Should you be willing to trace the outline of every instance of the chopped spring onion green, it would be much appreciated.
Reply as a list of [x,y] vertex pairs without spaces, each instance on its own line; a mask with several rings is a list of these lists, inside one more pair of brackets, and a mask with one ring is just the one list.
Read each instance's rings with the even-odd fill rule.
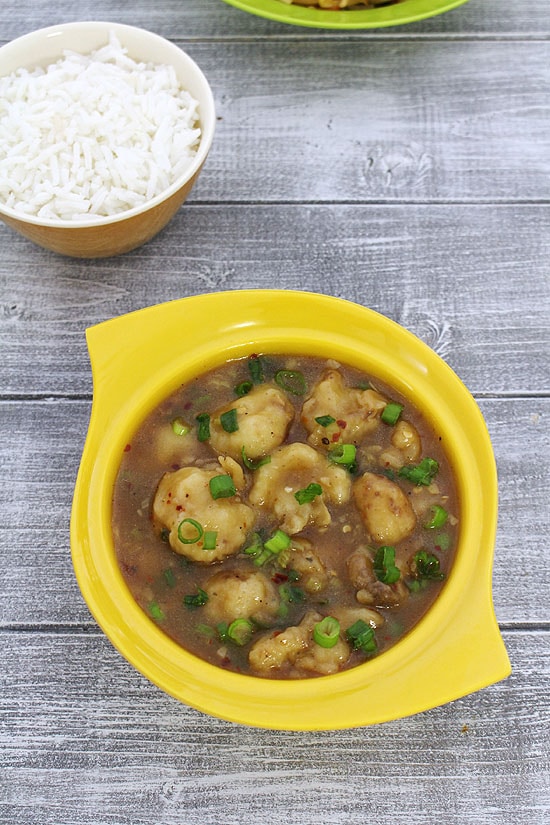
[[207,441],[210,437],[210,415],[206,413],[202,413],[195,417],[198,424],[197,438],[199,442]]
[[171,421],[171,426],[173,431],[175,435],[181,436],[185,435],[189,433],[191,428],[181,417],[177,417]]
[[230,433],[236,432],[239,428],[237,417],[237,410],[233,408],[225,412],[220,415],[220,421],[221,425],[225,432]]
[[[177,533],[179,541],[184,544],[196,544],[202,537],[204,532],[202,526],[195,520],[191,518],[185,518],[178,524]],[[184,527],[188,524],[195,532],[190,535],[188,533],[188,528]]]
[[391,402],[386,405],[382,411],[381,416],[381,421],[386,424],[393,426],[396,424],[399,419],[404,408],[403,405],[396,402]]
[[426,457],[417,465],[405,465],[399,470],[398,475],[403,478],[418,486],[429,486],[437,474],[439,467],[438,462],[434,459]]
[[380,546],[376,553],[373,562],[373,568],[378,580],[386,584],[393,584],[399,580],[401,574],[399,569],[395,564],[395,548],[392,546]]
[[176,583],[176,578],[174,573],[171,568],[164,569],[163,575],[167,585],[170,587],[174,587]]
[[203,549],[208,550],[214,550],[216,546],[218,531],[205,531],[203,539]]
[[271,456],[268,455],[258,459],[251,459],[246,455],[245,446],[243,445],[241,452],[241,456],[244,464],[247,468],[251,470],[255,470],[262,466],[271,462]]
[[329,426],[330,424],[335,423],[336,419],[329,415],[320,416],[315,418],[315,420],[320,426],[325,427]]
[[274,557],[275,554],[268,549],[263,547],[260,552],[260,553],[254,556],[254,565],[258,567],[262,566]]
[[246,395],[252,390],[253,386],[253,381],[244,381],[235,386],[234,391],[237,396],[241,397]]
[[413,567],[415,578],[420,579],[437,580],[441,580],[445,578],[444,573],[440,571],[440,562],[437,556],[424,550],[421,550],[414,554],[412,567]]
[[354,464],[356,457],[356,447],[352,444],[339,444],[329,450],[328,457],[331,462],[347,466],[350,466]]
[[302,395],[306,392],[307,386],[304,376],[301,372],[292,370],[278,370],[275,374],[275,381],[281,388],[290,393],[298,396]]
[[201,588],[197,587],[197,592],[198,593],[184,596],[183,603],[187,608],[191,609],[202,606],[208,602],[208,594]]
[[322,487],[318,483],[312,482],[307,487],[296,492],[294,496],[297,501],[301,505],[305,503],[310,503],[318,496],[322,494]]
[[282,583],[278,589],[281,600],[286,603],[300,603],[304,601],[306,597],[303,590],[289,582]]
[[213,499],[230,497],[236,495],[236,488],[230,475],[218,475],[210,479],[209,484],[210,492]]
[[257,356],[254,356],[249,359],[248,364],[250,375],[254,384],[261,384],[264,380],[264,375],[263,366],[261,358]]
[[163,528],[160,533],[160,537],[163,542],[167,543],[169,542],[170,532],[167,528]]
[[259,533],[254,533],[252,539],[252,543],[248,546],[244,548],[243,552],[246,554],[254,557],[259,555],[263,549],[263,544]]
[[226,633],[226,638],[238,646],[246,645],[251,640],[254,630],[254,626],[250,621],[244,618],[238,618],[229,624]]
[[350,627],[346,631],[346,636],[348,640],[352,645],[355,650],[360,650],[367,654],[374,654],[377,650],[377,644],[373,628],[363,620],[359,619]]
[[286,533],[279,529],[277,529],[271,538],[264,543],[264,547],[272,553],[277,554],[289,547],[291,543],[291,539]]
[[446,509],[439,505],[434,505],[431,509],[431,516],[430,520],[423,525],[427,529],[436,529],[444,526],[447,520],[448,516]]
[[340,634],[340,625],[337,619],[331,616],[327,616],[315,625],[313,631],[313,640],[319,645],[324,648],[332,648],[337,644]]
[[165,614],[164,612],[156,601],[153,601],[148,604],[148,610],[151,617],[157,621],[163,621],[165,618]]
[[447,533],[442,533],[434,536],[434,544],[435,548],[444,551],[448,550],[451,544],[451,536]]

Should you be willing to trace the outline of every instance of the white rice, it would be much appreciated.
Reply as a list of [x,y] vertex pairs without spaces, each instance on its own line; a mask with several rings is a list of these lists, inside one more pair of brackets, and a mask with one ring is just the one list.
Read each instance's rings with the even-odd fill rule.
[[46,68],[22,69],[0,79],[0,202],[19,213],[45,218],[75,221],[114,215],[140,205],[166,190],[193,162],[200,140],[198,102],[180,85],[172,66],[134,62],[112,32],[107,45],[88,55],[65,51],[62,59]]

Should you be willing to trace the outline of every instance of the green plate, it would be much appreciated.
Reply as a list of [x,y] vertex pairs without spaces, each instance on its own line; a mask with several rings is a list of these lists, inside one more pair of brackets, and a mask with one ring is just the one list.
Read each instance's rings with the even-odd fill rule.
[[337,11],[324,10],[316,8],[288,5],[280,0],[223,0],[228,4],[246,12],[287,24],[319,28],[348,30],[376,28],[406,24],[440,14],[464,4],[468,0],[405,0],[395,5],[372,9]]

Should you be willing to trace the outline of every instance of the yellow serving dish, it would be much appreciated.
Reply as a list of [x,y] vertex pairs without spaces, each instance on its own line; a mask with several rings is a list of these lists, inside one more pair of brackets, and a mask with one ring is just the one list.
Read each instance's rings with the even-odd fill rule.
[[[497,516],[497,475],[489,436],[478,405],[450,367],[418,338],[384,316],[354,303],[318,294],[278,290],[247,290],[199,295],[148,308],[103,323],[86,330],[93,375],[94,395],[89,428],[75,490],[71,522],[72,558],[79,586],[95,619],[120,653],[151,681],[181,702],[214,716],[252,726],[294,730],[340,729],[374,724],[407,716],[452,701],[507,677],[511,668],[495,617],[492,599],[492,568]],[[440,596],[418,625],[392,648],[367,663],[335,675],[295,681],[269,680],[223,671],[185,651],[163,633],[134,601],[118,569],[111,531],[111,507],[113,487],[123,450],[146,415],[179,385],[231,358],[245,357],[252,353],[309,353],[346,362],[380,378],[410,398],[440,430],[454,469],[461,505],[461,526],[455,563]]]

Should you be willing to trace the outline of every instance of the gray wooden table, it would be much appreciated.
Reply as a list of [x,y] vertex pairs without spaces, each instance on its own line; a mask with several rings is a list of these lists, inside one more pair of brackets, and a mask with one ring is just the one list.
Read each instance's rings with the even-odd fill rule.
[[[1,582],[0,587],[0,823],[32,825],[235,825],[295,823],[302,825],[455,825],[542,825],[550,822],[549,720],[550,628],[549,444],[550,124],[550,15],[548,0],[475,0],[443,16],[410,26],[348,35],[282,26],[245,14],[217,0],[1,0],[0,44],[41,26],[77,19],[110,19],[148,28],[175,41],[198,61],[213,86],[219,118],[214,147],[192,198],[160,236],[132,254],[101,261],[71,260],[46,252],[0,225]],[[219,289],[274,286],[346,297],[391,317],[427,342],[452,366],[477,398],[493,439],[500,479],[500,509],[494,573],[494,605],[514,669],[508,680],[451,704],[402,721],[335,733],[287,733],[251,729],[204,716],[161,693],[120,657],[92,620],[72,574],[68,530],[71,498],[91,405],[91,377],[84,337],[85,326],[155,303]]]

